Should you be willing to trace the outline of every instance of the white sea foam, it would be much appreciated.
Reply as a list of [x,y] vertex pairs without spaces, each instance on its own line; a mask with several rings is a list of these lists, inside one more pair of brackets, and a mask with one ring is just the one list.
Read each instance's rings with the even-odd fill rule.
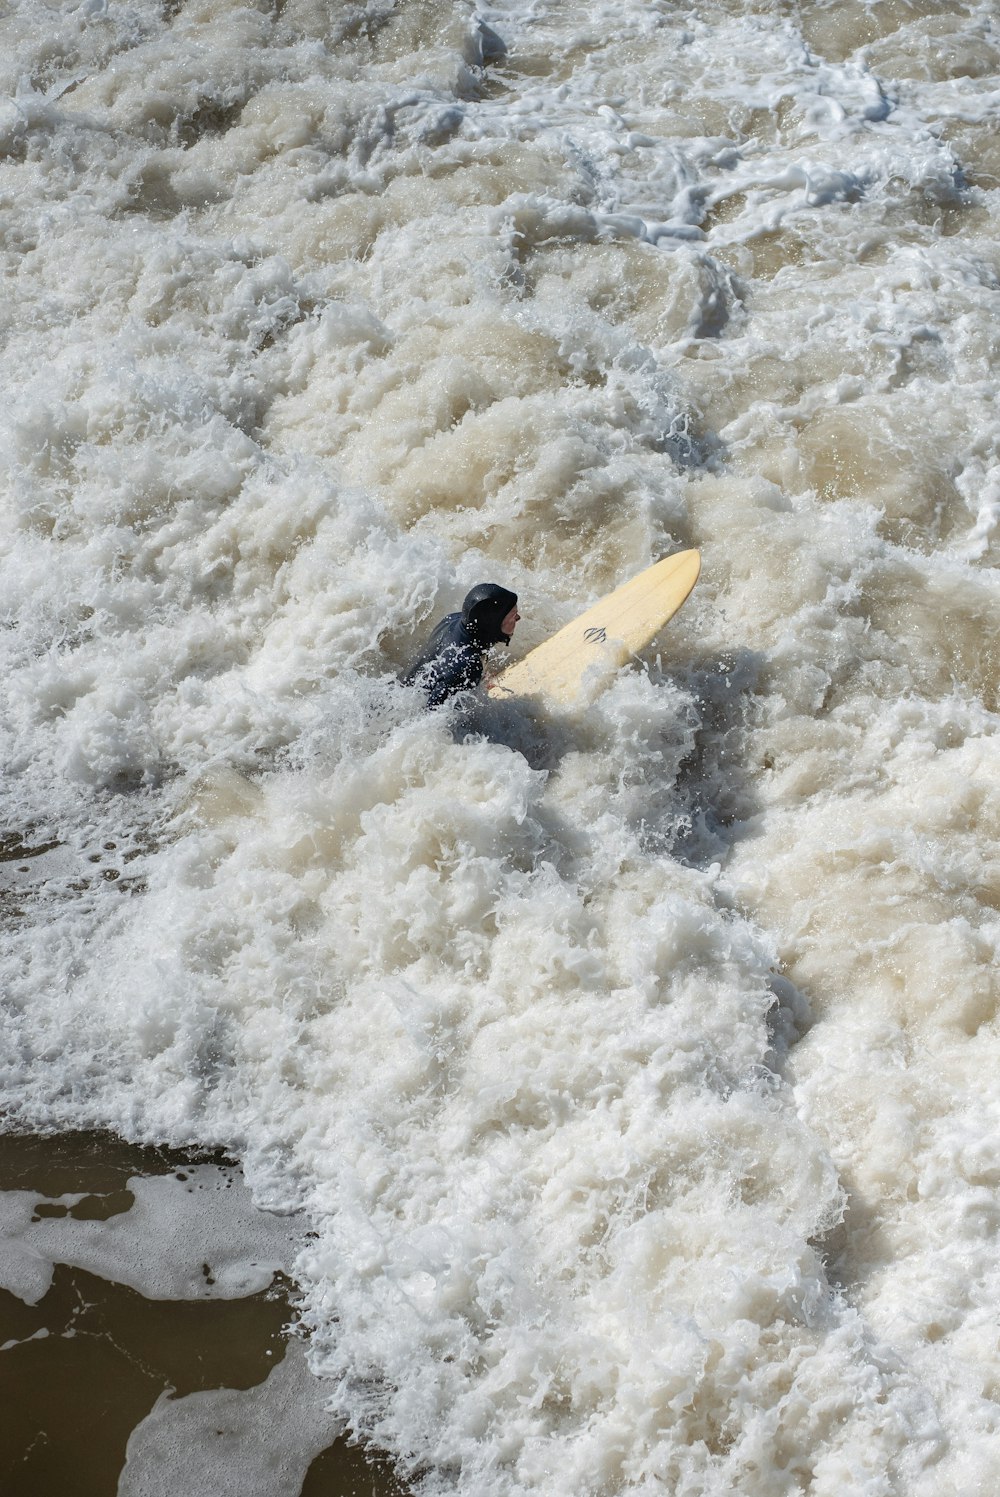
[[34,1305],[48,1292],[56,1263],[68,1264],[133,1288],[150,1299],[236,1299],[265,1290],[279,1271],[287,1271],[300,1235],[293,1223],[255,1210],[237,1170],[198,1164],[172,1175],[129,1180],[129,1190],[134,1199],[129,1209],[104,1219],[75,1219],[70,1212],[80,1197],[46,1198],[47,1215],[39,1216],[37,1191],[0,1191],[0,1282],[3,1288]]
[[311,1461],[330,1444],[334,1430],[321,1402],[322,1385],[311,1377],[300,1343],[294,1340],[263,1384],[247,1389],[221,1388],[190,1394],[179,1399],[164,1393],[131,1435],[117,1491],[121,1497],[171,1497],[179,1491],[211,1491],[219,1497],[242,1497],[250,1490],[258,1497],[286,1497],[287,1493],[300,1490]]
[[[12,1118],[238,1149],[263,1204],[308,1209],[320,1235],[299,1260],[314,1365],[337,1411],[377,1437],[428,1490],[476,1494],[933,1494],[987,1489],[999,1477],[995,1057],[1000,893],[997,654],[1000,39],[993,6],[912,0],[777,7],[725,0],[682,14],[666,4],[463,4],[88,6],[55,12],[25,0],[3,20],[0,215],[11,295],[4,302],[3,798],[17,853],[4,875],[3,1101]],[[523,649],[658,554],[701,547],[703,580],[642,671],[622,676],[587,714],[481,704],[470,719],[428,713],[391,678],[432,620],[486,576],[519,590]]]

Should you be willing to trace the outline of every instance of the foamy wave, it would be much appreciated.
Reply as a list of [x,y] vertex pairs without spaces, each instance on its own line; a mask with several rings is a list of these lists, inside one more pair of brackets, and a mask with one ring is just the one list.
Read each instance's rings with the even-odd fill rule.
[[[989,6],[805,5],[790,19],[732,0],[682,18],[662,6],[283,5],[87,6],[43,14],[28,0],[6,18],[0,113],[0,219],[15,295],[3,307],[4,696],[3,1099],[8,1119],[237,1149],[263,1205],[308,1208],[319,1235],[298,1262],[314,1367],[338,1412],[383,1443],[422,1490],[488,1495],[969,1491],[995,1476],[995,1119],[982,1092],[997,1047],[997,357],[1000,273],[995,237],[999,35]],[[700,546],[703,580],[654,653],[583,714],[508,702],[430,715],[393,677],[431,621],[486,576],[519,591],[523,650],[660,553]]]

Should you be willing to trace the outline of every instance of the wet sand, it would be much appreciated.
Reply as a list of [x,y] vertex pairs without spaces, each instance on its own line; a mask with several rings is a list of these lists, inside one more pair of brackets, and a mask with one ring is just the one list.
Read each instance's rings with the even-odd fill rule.
[[[5,1417],[0,1422],[0,1488],[7,1497],[104,1497],[171,1489],[197,1497],[193,1484],[199,1475],[224,1497],[229,1479],[244,1497],[406,1497],[387,1463],[325,1430],[321,1386],[307,1375],[299,1339],[288,1332],[294,1318],[288,1279],[278,1273],[266,1289],[237,1298],[155,1299],[78,1265],[56,1262],[48,1289],[34,1304],[0,1286],[0,1386]],[[46,1223],[112,1222],[134,1206],[133,1182],[171,1176],[176,1183],[207,1164],[218,1171],[222,1189],[246,1194],[236,1170],[220,1157],[141,1148],[100,1133],[50,1137],[0,1136],[0,1246],[31,1260],[31,1226],[41,1233]],[[25,1207],[25,1193],[33,1194],[29,1230],[16,1237],[9,1208]],[[204,1264],[205,1296],[212,1295],[211,1264]],[[148,1239],[140,1250],[154,1256],[162,1245]]]

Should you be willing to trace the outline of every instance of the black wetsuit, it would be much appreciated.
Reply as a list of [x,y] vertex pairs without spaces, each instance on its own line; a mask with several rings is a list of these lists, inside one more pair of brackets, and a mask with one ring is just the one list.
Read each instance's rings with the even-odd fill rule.
[[448,615],[437,625],[425,647],[399,678],[403,683],[419,685],[426,692],[428,705],[434,708],[456,693],[473,688],[480,683],[483,673],[483,654],[493,643],[508,643],[510,636],[502,632],[502,622],[517,603],[516,595],[496,584],[485,583],[477,586],[466,596],[461,612]]

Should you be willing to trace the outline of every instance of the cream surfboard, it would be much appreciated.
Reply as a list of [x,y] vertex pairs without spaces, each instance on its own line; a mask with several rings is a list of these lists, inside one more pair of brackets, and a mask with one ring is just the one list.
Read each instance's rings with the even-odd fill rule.
[[612,592],[516,662],[489,684],[493,696],[540,696],[564,705],[592,699],[636,653],[649,645],[690,594],[700,573],[700,553],[692,548],[664,558]]

